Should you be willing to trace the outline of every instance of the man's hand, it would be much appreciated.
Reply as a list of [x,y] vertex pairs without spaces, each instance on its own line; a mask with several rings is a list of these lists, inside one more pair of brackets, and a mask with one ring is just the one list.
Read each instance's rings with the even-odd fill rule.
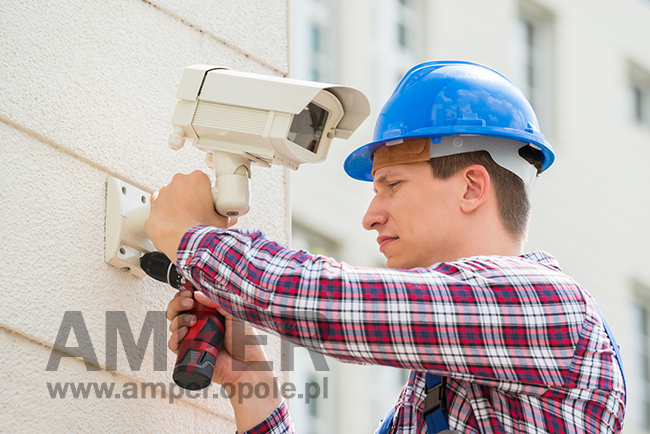
[[224,342],[216,363],[212,381],[219,384],[231,383],[235,385],[244,380],[248,380],[252,373],[259,372],[272,372],[255,329],[224,311],[206,295],[200,292],[183,291],[176,294],[168,305],[167,312],[167,318],[171,321],[170,328],[172,334],[169,340],[169,349],[177,355],[180,342],[186,335],[189,328],[195,324],[196,318],[190,313],[183,312],[193,309],[199,302],[206,306],[215,308],[226,318]]
[[[180,342],[187,333],[189,328],[195,324],[196,318],[190,313],[184,313],[200,303],[206,306],[216,308],[226,319],[224,342],[221,350],[218,355],[212,381],[219,384],[229,383],[234,386],[232,390],[236,392],[242,391],[241,385],[247,383],[254,388],[264,382],[267,386],[269,391],[273,390],[274,375],[254,328],[229,314],[223,310],[207,296],[200,292],[182,291],[176,295],[168,305],[167,312],[167,318],[171,321],[170,328],[172,334],[169,340],[169,349],[177,355]],[[231,403],[235,412],[238,432],[244,432],[254,427],[266,419],[282,402],[282,397],[269,393],[267,397],[259,397],[255,395],[245,398],[235,395],[231,396]]]
[[227,228],[235,224],[237,220],[224,217],[216,213],[211,192],[211,182],[208,176],[200,171],[195,171],[188,175],[177,174],[173,177],[172,182],[151,195],[151,212],[145,224],[147,235],[158,250],[166,254],[171,261],[176,261],[178,247],[183,236],[188,230],[197,225],[207,225],[223,228]]

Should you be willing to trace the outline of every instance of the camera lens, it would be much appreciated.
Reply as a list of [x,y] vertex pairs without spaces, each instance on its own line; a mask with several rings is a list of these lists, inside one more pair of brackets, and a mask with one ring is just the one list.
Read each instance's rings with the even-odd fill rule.
[[294,116],[287,139],[312,152],[316,153],[328,116],[328,112],[314,103],[310,103],[302,112]]

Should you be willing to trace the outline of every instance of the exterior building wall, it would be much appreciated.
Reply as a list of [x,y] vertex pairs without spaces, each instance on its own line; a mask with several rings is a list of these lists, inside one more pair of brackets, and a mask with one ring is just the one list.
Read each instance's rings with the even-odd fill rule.
[[528,246],[529,250],[544,249],[556,255],[565,271],[591,292],[615,334],[621,349],[627,378],[628,402],[625,433],[650,432],[650,426],[642,426],[648,412],[641,404],[643,396],[647,402],[648,384],[639,364],[633,311],[635,304],[649,294],[635,292],[634,282],[641,282],[647,287],[650,281],[647,264],[650,258],[647,246],[650,236],[647,216],[650,211],[649,194],[644,182],[649,154],[650,129],[634,121],[629,112],[626,101],[630,63],[638,64],[650,72],[650,55],[644,42],[650,40],[650,31],[644,23],[650,18],[649,2],[625,1],[614,4],[598,1],[588,6],[589,14],[575,2],[548,2],[541,3],[556,15],[555,74],[557,103],[555,107],[556,135],[553,143],[558,156],[557,164],[540,180],[533,199],[533,216]]
[[[106,314],[111,311],[124,312],[137,342],[148,311],[164,311],[175,290],[148,279],[139,279],[104,263],[104,232],[106,180],[110,175],[150,192],[169,182],[174,173],[205,169],[204,153],[192,148],[174,152],[167,147],[176,90],[184,67],[194,64],[224,65],[233,69],[273,75],[288,75],[288,1],[282,0],[184,2],[171,0],[142,0],[31,2],[9,0],[0,4],[0,147],[3,154],[0,195],[0,273],[3,301],[0,305],[1,378],[3,386],[0,392],[0,432],[233,432],[235,428],[230,406],[214,385],[209,396],[171,398],[169,388],[175,356],[164,348],[163,354],[154,354],[152,341],[147,345],[141,367],[130,368],[121,339],[117,346],[117,371],[106,371]],[[288,179],[284,168],[253,168],[252,211],[240,220],[239,227],[259,227],[281,242],[289,238]],[[80,358],[64,357],[56,371],[45,371],[65,312],[81,311],[101,371],[89,370]],[[110,398],[81,397],[51,398],[48,387],[69,382],[115,383],[115,390]],[[121,394],[132,383],[163,383],[168,388],[166,397],[144,398]],[[269,340],[268,351],[279,370],[280,342],[275,338]],[[70,347],[89,345],[83,336],[73,333],[65,346]],[[154,355],[166,363],[166,370],[155,370]]]
[[[543,27],[536,67],[539,87],[536,93],[541,129],[557,152],[557,163],[540,177],[532,197],[533,210],[527,251],[544,250],[556,256],[565,270],[594,296],[621,345],[628,387],[628,405],[625,433],[650,433],[650,372],[648,326],[640,344],[637,305],[648,305],[650,280],[648,248],[650,203],[646,183],[650,135],[650,74],[650,52],[646,49],[650,36],[650,2],[637,0],[581,2],[553,0],[517,1],[394,0],[392,7],[404,2],[419,8],[419,43],[413,55],[413,62],[441,59],[469,60],[489,65],[515,81],[523,90],[526,86],[522,63],[521,19],[527,19]],[[357,265],[383,264],[372,234],[364,232],[359,223],[372,196],[371,185],[349,179],[342,169],[344,158],[353,149],[371,140],[375,116],[397,83],[380,75],[395,66],[385,35],[395,30],[381,25],[380,1],[329,1],[337,17],[337,49],[331,52],[337,82],[359,87],[370,97],[373,114],[347,144],[333,144],[332,158],[318,167],[293,175],[293,219],[314,231],[329,236],[338,246],[338,259]],[[360,374],[345,377],[351,379],[338,393],[329,395],[333,405],[347,420],[337,419],[338,432],[359,432],[345,427],[358,427],[372,405],[377,405],[378,384],[391,383],[376,375],[369,375],[367,384]],[[643,97],[634,108],[629,99],[631,75]],[[377,416],[364,425],[366,433],[376,428]],[[386,388],[384,392],[396,398],[398,390]],[[292,54],[292,70],[300,58]],[[369,397],[363,394],[369,389],[376,391]],[[360,370],[341,365],[340,369]]]

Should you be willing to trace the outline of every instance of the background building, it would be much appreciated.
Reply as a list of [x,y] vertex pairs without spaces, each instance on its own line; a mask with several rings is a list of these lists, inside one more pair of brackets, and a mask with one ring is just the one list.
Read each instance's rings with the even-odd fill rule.
[[[292,0],[291,67],[292,77],[333,82],[359,87],[370,98],[374,115],[348,143],[333,144],[331,158],[324,164],[302,168],[292,178],[293,246],[324,252],[350,264],[374,266],[384,263],[371,233],[364,233],[360,221],[372,196],[371,186],[346,177],[341,166],[349,151],[371,140],[374,118],[405,71],[420,61],[446,59],[470,60],[491,66],[512,79],[525,93],[536,109],[542,131],[557,153],[557,163],[538,181],[533,198],[533,218],[526,250],[546,250],[557,257],[566,272],[591,291],[621,344],[629,391],[625,433],[650,433],[650,255],[647,246],[650,241],[650,193],[646,182],[650,152],[650,80],[650,3],[646,0],[596,1],[524,0]],[[332,362],[330,399],[306,408],[294,402],[293,411],[300,433],[371,432],[397,397],[404,375],[395,369],[346,365]],[[308,357],[299,375],[325,375],[311,371]]]

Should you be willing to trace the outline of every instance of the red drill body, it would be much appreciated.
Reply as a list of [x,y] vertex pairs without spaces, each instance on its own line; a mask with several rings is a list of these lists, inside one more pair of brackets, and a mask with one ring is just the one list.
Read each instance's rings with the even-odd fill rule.
[[[209,386],[223,341],[225,332],[225,317],[212,308],[208,308],[196,302],[196,307],[187,313],[195,315],[197,320],[180,343],[178,354],[173,374],[173,379],[179,386],[189,390],[198,390]],[[160,251],[144,254],[140,261],[142,268],[150,277],[169,284],[180,291],[188,290],[194,292],[194,287],[178,271],[175,265]]]

